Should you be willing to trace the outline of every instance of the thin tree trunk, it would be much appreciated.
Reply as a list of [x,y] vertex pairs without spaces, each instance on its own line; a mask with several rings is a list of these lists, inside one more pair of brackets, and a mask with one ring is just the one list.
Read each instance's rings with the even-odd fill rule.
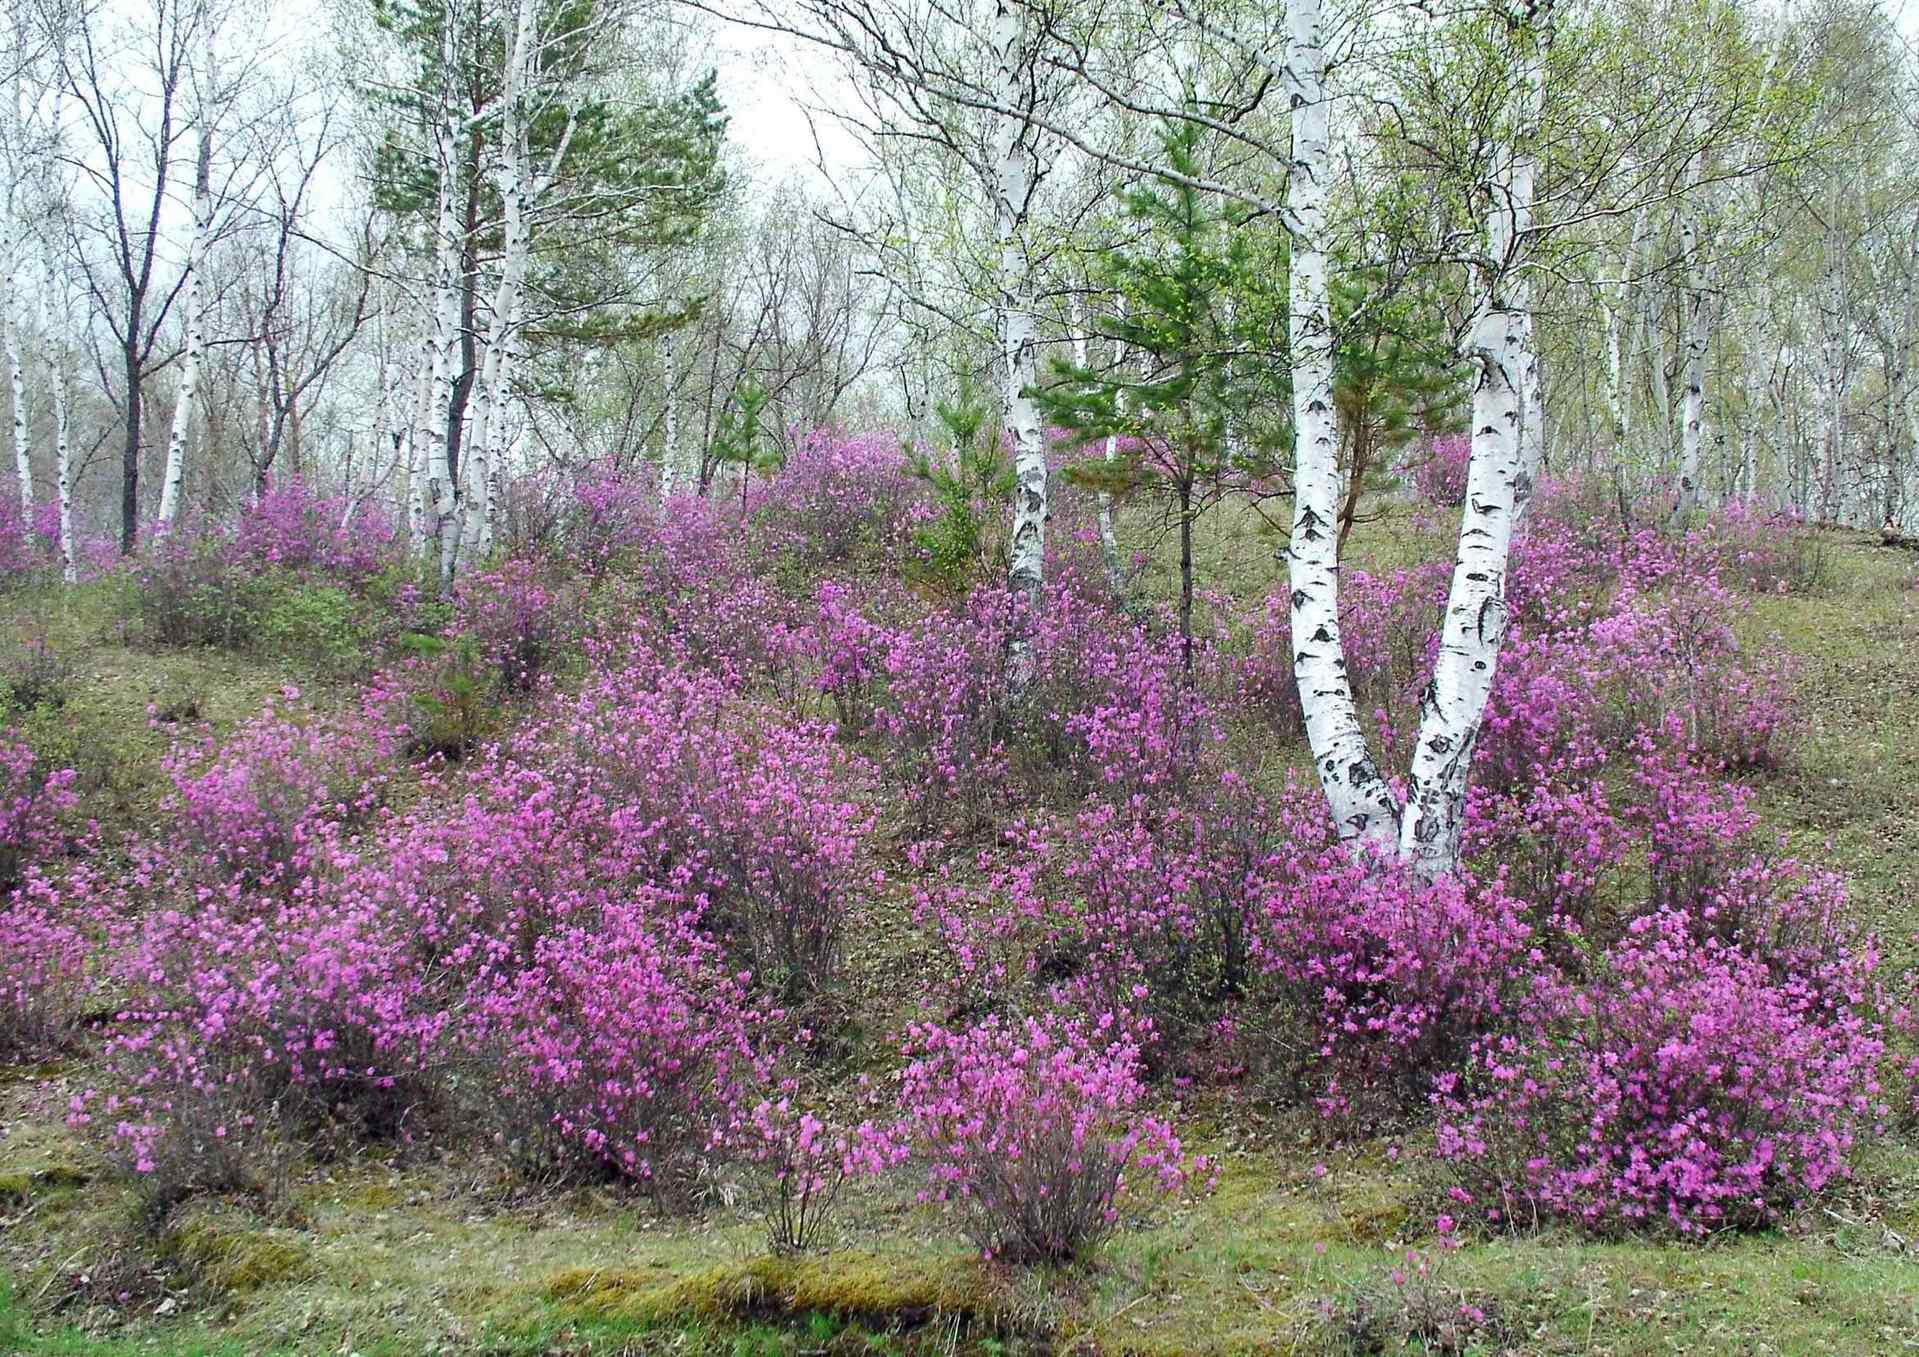
[[531,0],[519,0],[514,41],[509,55],[502,103],[501,164],[500,181],[504,216],[502,268],[494,297],[479,384],[479,402],[475,417],[475,434],[467,459],[462,554],[477,563],[491,554],[497,485],[503,455],[500,434],[503,427],[512,346],[517,329],[529,251],[527,215],[530,177],[525,114],[526,87],[532,58],[535,7]]
[[1534,302],[1532,280],[1523,263],[1529,252],[1538,165],[1537,148],[1544,111],[1545,55],[1553,40],[1553,13],[1550,3],[1538,7],[1533,19],[1522,104],[1513,155],[1509,244],[1515,266],[1507,284],[1508,305],[1519,318],[1520,331],[1516,390],[1520,411],[1519,431],[1521,468],[1528,484],[1515,509],[1520,523],[1545,462],[1545,436],[1540,359],[1534,333]]
[[1288,556],[1293,662],[1310,749],[1341,838],[1388,853],[1394,849],[1398,810],[1390,787],[1375,763],[1361,727],[1346,668],[1338,616],[1337,502],[1339,491],[1336,416],[1333,402],[1332,335],[1325,236],[1330,162],[1328,98],[1320,0],[1295,0],[1287,6],[1288,37],[1285,67],[1292,121],[1292,156],[1286,201],[1293,218],[1288,319],[1295,416],[1295,508]]
[[677,494],[683,493],[684,469],[681,464],[677,401],[677,382],[678,332],[674,331],[662,336],[661,355],[663,392],[661,468],[660,489],[662,508]]
[[30,523],[34,508],[34,496],[26,387],[19,338],[19,306],[22,246],[21,233],[14,231],[5,244],[5,294],[0,303],[0,333],[3,337],[8,370],[12,418],[12,434],[23,517]]
[[[1682,220],[1682,254],[1686,262],[1686,332],[1681,421],[1681,442],[1678,494],[1674,510],[1674,524],[1684,524],[1698,508],[1703,434],[1705,366],[1710,344],[1710,323],[1700,251],[1702,246],[1698,215],[1699,204],[1689,204]],[[1703,192],[1704,167],[1702,158],[1695,160],[1694,177],[1698,192]]]
[[[1027,142],[1031,126],[1015,116],[1000,115],[994,130],[996,179],[994,185],[999,244],[999,324],[1004,370],[1006,423],[1014,442],[1015,488],[1009,556],[1008,589],[1011,614],[1005,653],[1008,694],[1016,700],[1030,684],[1038,667],[1030,633],[1043,590],[1045,525],[1048,515],[1048,481],[1045,451],[1037,408],[1029,392],[1035,378],[1036,342],[1024,224],[1035,186],[1034,154]],[[1028,77],[1022,14],[1012,0],[997,0],[992,36],[998,66],[997,91],[1002,108],[1023,107],[1020,81]]]
[[[1471,763],[1492,685],[1507,622],[1506,571],[1512,538],[1533,491],[1524,449],[1521,375],[1530,361],[1530,327],[1506,290],[1514,264],[1523,262],[1528,243],[1518,232],[1519,222],[1528,219],[1533,204],[1520,193],[1531,186],[1516,170],[1516,154],[1502,173],[1496,165],[1486,224],[1488,260],[1470,345],[1480,373],[1474,390],[1472,447],[1456,557],[1433,675],[1424,695],[1399,836],[1399,856],[1429,880],[1457,870]],[[1550,35],[1550,7],[1541,10],[1528,58],[1537,68]]]
[[451,582],[457,538],[453,524],[456,501],[453,484],[450,441],[453,399],[453,350],[458,322],[460,268],[464,253],[456,222],[453,197],[458,170],[461,123],[450,82],[456,54],[450,4],[443,29],[442,60],[446,83],[441,90],[441,116],[436,129],[436,153],[439,176],[435,224],[435,269],[432,300],[433,319],[429,373],[429,397],[418,439],[425,455],[426,538],[438,552],[441,583]]
[[205,339],[205,263],[212,227],[211,184],[211,134],[204,121],[199,135],[192,228],[183,296],[186,328],[182,373],[169,436],[158,518],[162,526],[171,527],[179,511],[187,443],[200,375]]
[[66,296],[49,261],[42,300],[42,326],[45,361],[53,407],[55,443],[55,468],[63,578],[69,583],[77,582],[77,543],[74,536],[70,420],[70,391],[63,336],[70,309],[63,303]]
[[[1100,538],[1103,558],[1110,586],[1116,599],[1122,596],[1123,575],[1114,525],[1112,496],[1109,490],[1100,489],[1097,494],[1097,526]],[[1082,370],[1087,366],[1088,356],[1081,304],[1076,295],[1073,302],[1073,338],[1075,361]],[[1104,460],[1109,464],[1117,459],[1117,433],[1109,433],[1104,444]],[[1123,315],[1124,301],[1121,297],[1119,304]]]

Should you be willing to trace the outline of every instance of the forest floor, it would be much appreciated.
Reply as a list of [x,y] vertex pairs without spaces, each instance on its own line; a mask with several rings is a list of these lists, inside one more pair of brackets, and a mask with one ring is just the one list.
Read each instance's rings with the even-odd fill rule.
[[[1601,1241],[1557,1230],[1437,1246],[1434,1187],[1420,1180],[1417,1136],[1329,1147],[1309,1119],[1214,1096],[1182,1109],[1182,1132],[1221,1165],[1218,1185],[1126,1230],[1085,1270],[1002,1273],[978,1262],[897,1186],[862,1191],[845,1214],[842,1251],[794,1262],[764,1256],[762,1231],[718,1186],[695,1218],[668,1218],[613,1190],[530,1191],[476,1158],[418,1149],[305,1167],[290,1189],[291,1210],[271,1220],[224,1202],[187,1208],[159,1242],[137,1237],[125,1189],[63,1125],[67,1098],[90,1080],[84,1061],[0,1075],[0,1354],[491,1353],[1235,1352],[1884,1353],[1919,1349],[1919,1148],[1909,1135],[1867,1146],[1851,1182],[1786,1230],[1692,1244]],[[1748,646],[1783,646],[1801,658],[1805,730],[1795,761],[1757,786],[1765,821],[1801,853],[1842,869],[1895,968],[1919,959],[1919,602],[1912,555],[1830,533],[1835,582],[1817,596],[1761,599],[1741,623]],[[209,652],[156,652],[131,644],[108,585],[9,600],[11,633],[49,639],[76,667],[61,729],[94,813],[109,825],[151,823],[166,736],[150,724],[149,705],[230,727],[284,682],[325,683],[286,666]],[[1271,543],[1229,523],[1201,535],[1205,578],[1270,583]],[[1366,529],[1357,556],[1390,564],[1429,549],[1408,526]]]

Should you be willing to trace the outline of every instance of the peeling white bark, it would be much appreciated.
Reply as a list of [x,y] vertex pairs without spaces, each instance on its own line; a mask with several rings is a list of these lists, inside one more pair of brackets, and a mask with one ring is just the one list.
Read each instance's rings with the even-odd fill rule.
[[199,384],[205,340],[206,291],[203,278],[212,228],[211,170],[211,131],[204,123],[199,133],[192,227],[183,293],[186,330],[181,376],[169,436],[158,516],[161,525],[172,526],[179,510],[188,437]]
[[[439,178],[435,223],[435,264],[433,284],[428,400],[418,437],[425,463],[423,496],[426,537],[429,547],[438,549],[441,583],[451,581],[457,537],[453,523],[456,505],[448,437],[453,385],[453,353],[460,325],[458,289],[462,242],[456,226],[454,195],[463,127],[450,86],[441,90],[441,114],[434,133]],[[449,82],[457,56],[450,8],[443,26],[442,67]]]
[[[1044,574],[1044,541],[1048,507],[1047,465],[1037,407],[1028,392],[1034,382],[1037,346],[1024,227],[1037,179],[1031,124],[1018,117],[1001,114],[993,129],[995,179],[993,185],[1000,253],[998,277],[998,326],[1001,339],[1006,425],[1013,439],[1015,482],[1007,591],[1014,618],[1005,644],[1008,693],[1017,699],[1031,682],[1037,665],[1030,634],[1031,619],[1040,606]],[[1022,79],[1029,79],[1022,12],[1012,0],[997,0],[991,38],[997,65],[995,91],[1000,108],[1026,108],[1032,91],[1021,91]]]
[[[1687,521],[1698,508],[1703,433],[1705,366],[1710,344],[1710,320],[1701,252],[1702,244],[1699,222],[1700,203],[1689,203],[1682,219],[1681,230],[1686,283],[1685,302],[1686,316],[1681,423],[1679,482],[1674,514],[1675,524]],[[1694,159],[1694,182],[1703,181],[1703,158]]]
[[63,576],[67,583],[77,582],[77,544],[74,536],[70,420],[70,385],[63,337],[68,319],[67,294],[48,261],[41,303],[41,325],[44,361],[53,408],[55,470]]
[[663,392],[662,437],[660,490],[662,508],[677,494],[685,493],[677,413],[678,353],[678,332],[670,332],[662,337],[661,356]]
[[1361,727],[1346,667],[1338,619],[1338,438],[1333,393],[1332,333],[1325,242],[1330,152],[1327,83],[1320,0],[1294,0],[1288,7],[1287,88],[1292,120],[1292,156],[1286,200],[1292,233],[1289,320],[1295,420],[1295,510],[1288,555],[1293,663],[1308,738],[1320,780],[1342,838],[1388,853],[1393,852],[1398,811],[1391,789],[1374,760]]
[[[1485,225],[1488,251],[1478,279],[1479,296],[1468,348],[1479,370],[1472,403],[1472,445],[1458,546],[1432,679],[1425,691],[1399,832],[1399,856],[1429,880],[1457,870],[1470,770],[1507,625],[1506,574],[1512,539],[1534,491],[1525,443],[1522,375],[1533,362],[1531,326],[1517,299],[1525,299],[1524,263],[1531,244],[1523,229],[1531,220],[1533,182],[1524,169],[1531,148],[1522,143],[1494,166]],[[1535,74],[1550,33],[1550,4],[1537,13],[1529,57]],[[1519,136],[1537,136],[1521,121]]]

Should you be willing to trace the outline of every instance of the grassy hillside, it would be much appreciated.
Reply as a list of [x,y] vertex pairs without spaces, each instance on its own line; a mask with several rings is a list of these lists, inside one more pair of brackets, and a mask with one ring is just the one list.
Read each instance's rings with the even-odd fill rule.
[[[1852,1181],[1785,1229],[1689,1244],[1588,1238],[1560,1228],[1446,1244],[1431,1225],[1445,1199],[1420,1163],[1420,1129],[1355,1143],[1329,1143],[1314,1118],[1227,1087],[1196,1094],[1182,1110],[1182,1133],[1219,1165],[1216,1187],[1189,1192],[1121,1234],[1089,1267],[1019,1271],[980,1262],[901,1181],[854,1185],[834,1253],[774,1260],[722,1174],[705,1183],[693,1214],[667,1216],[614,1187],[544,1189],[427,1138],[298,1165],[279,1212],[221,1199],[187,1205],[155,1236],[131,1223],[128,1190],[63,1123],[68,1100],[98,1073],[86,1054],[0,1076],[0,1352],[29,1354],[482,1353],[1248,1352],[1883,1353],[1919,1344],[1919,1146],[1908,1127],[1867,1147]],[[1910,556],[1831,534],[1832,581],[1817,593],[1759,599],[1740,623],[1744,646],[1797,656],[1802,729],[1790,764],[1754,781],[1765,823],[1800,853],[1842,869],[1897,974],[1919,953],[1919,597]],[[28,729],[37,748],[79,770],[85,808],[108,836],[152,821],[170,730],[191,718],[228,730],[288,682],[345,699],[337,666],[139,643],[112,585],[8,598],[14,645],[44,644],[68,666],[65,703]],[[909,1007],[913,976],[896,950],[904,899],[896,892],[871,902],[851,947],[852,989],[872,1026]],[[1202,534],[1202,578],[1262,593],[1273,575],[1270,539],[1225,519]],[[1436,546],[1404,520],[1367,528],[1355,558],[1380,566],[1420,559]]]

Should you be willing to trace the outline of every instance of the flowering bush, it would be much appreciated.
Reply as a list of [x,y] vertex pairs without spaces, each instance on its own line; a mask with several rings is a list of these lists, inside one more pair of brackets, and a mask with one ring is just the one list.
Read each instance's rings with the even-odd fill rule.
[[579,590],[548,580],[534,561],[516,558],[487,571],[462,576],[455,587],[453,636],[472,640],[481,666],[493,674],[499,691],[512,694],[528,693],[560,660],[582,629]]
[[844,562],[864,548],[896,564],[904,558],[914,527],[932,515],[924,487],[913,477],[897,437],[890,434],[845,435],[825,429],[805,435],[777,474],[748,495],[753,528],[768,548],[787,552],[797,563],[814,566]]
[[1323,841],[1316,851],[1298,843],[1273,859],[1262,892],[1254,959],[1283,1013],[1295,1015],[1308,1043],[1305,1060],[1322,1114],[1361,1125],[1400,1116],[1423,1101],[1429,1078],[1459,1060],[1474,1039],[1509,1023],[1541,962],[1523,906],[1498,887],[1455,877],[1430,883],[1356,858]]
[[32,862],[62,851],[67,840],[61,820],[78,805],[75,770],[46,768],[30,746],[12,729],[0,731],[0,893],[18,886]]
[[349,501],[343,496],[318,496],[304,480],[296,477],[272,483],[240,513],[221,552],[230,562],[257,570],[282,570],[318,574],[343,581],[364,583],[396,562],[399,553],[394,525],[374,506]]
[[0,1065],[63,1049],[70,1042],[78,1023],[79,1002],[85,991],[85,969],[88,945],[84,934],[65,918],[57,897],[44,881],[35,881],[0,907]]
[[877,1174],[904,1156],[904,1150],[885,1132],[866,1122],[849,1132],[831,1128],[822,1119],[793,1101],[798,1089],[791,1079],[782,1082],[777,1100],[763,1099],[756,1103],[732,1137],[732,1148],[746,1163],[753,1204],[766,1227],[769,1250],[777,1254],[797,1254],[820,1246],[828,1237],[839,1194],[848,1181]]
[[567,924],[538,939],[525,969],[477,977],[467,999],[462,1038],[485,1061],[486,1094],[477,1113],[494,1124],[496,1138],[518,1162],[568,1177],[617,1175],[636,1181],[663,1204],[684,1204],[699,1159],[739,1114],[742,1085],[765,1071],[751,1034],[765,1019],[743,1008],[738,983],[714,965],[713,947],[671,914],[644,902],[606,907],[588,925]]
[[994,1018],[961,1032],[930,1025],[912,1028],[900,1090],[904,1132],[928,1164],[928,1184],[920,1197],[944,1204],[984,1255],[1014,1262],[1081,1258],[1115,1231],[1128,1196],[1150,1198],[1176,1189],[1187,1177],[1179,1142],[1169,1124],[1138,1112],[1145,1091],[1136,1074],[1139,1048],[1111,1016],[1092,1026],[1049,1016],[1005,1024]]
[[1744,948],[1699,935],[1689,914],[1666,911],[1638,919],[1589,983],[1544,984],[1517,1030],[1482,1040],[1461,1074],[1444,1074],[1438,1082],[1439,1152],[1458,1178],[1454,1199],[1494,1222],[1526,1226],[1542,1218],[1567,1218],[1603,1232],[1663,1226],[1688,1235],[1769,1224],[1846,1173],[1846,1157],[1857,1136],[1873,1120],[1881,1037],[1862,1009],[1864,981],[1875,960],[1869,947],[1849,950],[1837,961],[1840,986],[1775,970]]
[[817,646],[820,659],[819,689],[830,697],[838,716],[840,728],[850,735],[859,735],[869,724],[878,695],[886,652],[893,637],[882,627],[868,619],[854,602],[848,586],[824,580],[818,590]]
[[197,859],[221,874],[257,886],[269,886],[314,865],[310,853],[322,826],[363,821],[382,800],[394,747],[389,732],[349,713],[325,718],[307,707],[298,688],[289,686],[222,745],[203,735],[176,743],[162,763],[173,787],[162,806]]
[[1412,466],[1412,480],[1419,494],[1432,504],[1448,508],[1463,505],[1472,444],[1470,435],[1447,435],[1433,438],[1424,455]]
[[919,828],[926,829],[943,822],[967,827],[988,819],[1008,775],[1007,753],[1001,730],[1004,687],[1002,656],[1006,606],[1003,591],[980,591],[969,598],[964,611],[936,611],[895,635],[884,656],[885,695],[875,714],[874,726],[891,748],[887,764]]

